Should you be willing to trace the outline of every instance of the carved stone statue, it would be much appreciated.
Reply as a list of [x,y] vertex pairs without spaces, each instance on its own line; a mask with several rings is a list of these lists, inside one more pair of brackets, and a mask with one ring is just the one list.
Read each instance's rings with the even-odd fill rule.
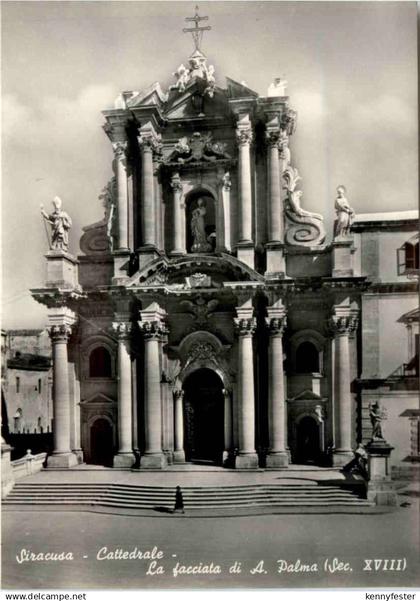
[[334,237],[347,236],[350,234],[350,229],[355,217],[355,213],[351,206],[350,206],[346,197],[346,189],[343,185],[337,186],[337,196],[335,202],[335,208],[337,217],[335,222],[334,231]]
[[296,190],[297,183],[301,180],[297,170],[289,165],[283,173],[283,179],[287,193],[285,205],[286,225],[286,233],[285,237],[288,244],[298,246],[313,246],[321,244],[325,238],[325,232],[322,215],[304,210],[301,206],[301,198],[304,193],[300,190]]
[[190,80],[189,71],[182,63],[178,68],[173,74],[177,79],[176,84],[172,85],[170,89],[175,89],[182,93],[185,89],[186,85]]
[[267,95],[269,97],[281,97],[286,95],[286,90],[288,82],[281,77],[277,77],[273,81],[268,88]]
[[191,226],[191,230],[193,238],[192,252],[208,252],[212,250],[212,246],[208,243],[205,226],[206,204],[205,200],[203,198],[199,198],[197,202],[197,207],[192,211]]
[[382,420],[385,418],[384,413],[380,406],[378,402],[374,402],[370,407],[369,413],[372,426],[372,440],[384,440],[382,429]]
[[43,205],[41,205],[41,214],[47,222],[51,224],[51,235],[50,250],[61,250],[68,251],[69,242],[68,233],[72,225],[72,221],[68,214],[61,210],[62,202],[60,198],[56,196],[53,201],[54,210],[49,216],[44,210]]

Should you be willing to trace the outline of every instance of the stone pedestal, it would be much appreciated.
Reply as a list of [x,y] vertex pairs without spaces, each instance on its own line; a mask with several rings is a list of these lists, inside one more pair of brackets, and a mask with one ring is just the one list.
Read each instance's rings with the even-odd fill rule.
[[112,253],[114,262],[114,273],[112,281],[112,285],[118,285],[124,282],[128,277],[129,266],[130,260],[130,252],[127,250],[117,250]]
[[78,287],[77,268],[78,262],[72,254],[61,250],[51,250],[46,254],[47,264],[47,270],[46,285],[55,287],[73,289]]
[[394,506],[398,503],[393,483],[391,480],[391,474],[390,457],[393,447],[384,440],[373,440],[365,446],[368,453],[368,473],[369,479],[367,485],[367,496],[368,500],[378,505]]
[[137,251],[139,255],[139,269],[141,270],[147,265],[152,262],[156,259],[161,256],[160,252],[156,248],[150,247],[140,247]]
[[353,262],[353,255],[355,250],[352,238],[344,238],[336,238],[333,243],[332,248],[332,256],[333,262],[332,277],[351,277],[354,275]]
[[14,485],[14,480],[13,471],[11,463],[11,455],[12,447],[5,442],[3,438],[1,438],[1,498],[3,499],[9,494],[12,489]]
[[254,246],[253,242],[239,242],[236,247],[237,249],[237,258],[245,264],[255,270],[255,257]]
[[277,242],[270,242],[265,245],[266,251],[266,261],[267,259],[265,277],[270,278],[284,278],[286,269],[285,265],[284,248],[284,244]]

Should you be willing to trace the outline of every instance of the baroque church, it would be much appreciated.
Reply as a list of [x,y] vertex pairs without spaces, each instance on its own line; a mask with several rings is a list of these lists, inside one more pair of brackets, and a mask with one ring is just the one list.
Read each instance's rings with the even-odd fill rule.
[[[301,180],[288,147],[298,122],[281,78],[275,79],[265,97],[228,77],[223,88],[201,48],[202,18],[196,14],[191,28],[196,50],[174,74],[175,83],[165,90],[157,82],[141,91],[123,91],[112,109],[104,110],[104,130],[114,151],[111,178],[99,198],[105,208],[104,220],[84,228],[77,259],[67,251],[71,220],[56,198],[54,212],[44,216],[52,228],[52,243],[47,255],[47,278],[44,287],[32,290],[33,298],[47,306],[53,357],[54,452],[48,459],[48,467],[70,467],[82,462],[119,468],[164,469],[174,464],[198,463],[240,469],[285,469],[290,465],[343,466],[351,460],[357,443],[370,439],[369,407],[378,400],[388,413],[388,441],[397,448],[399,460],[418,455],[418,364],[418,315],[415,283],[407,273],[418,268],[417,215],[413,212],[356,215],[347,200],[345,186],[338,186],[333,241],[327,243],[323,216],[303,209]],[[384,357],[383,325],[402,340],[403,357]],[[402,252],[402,263],[384,260],[390,250]],[[401,378],[388,379],[395,369],[402,368]]]

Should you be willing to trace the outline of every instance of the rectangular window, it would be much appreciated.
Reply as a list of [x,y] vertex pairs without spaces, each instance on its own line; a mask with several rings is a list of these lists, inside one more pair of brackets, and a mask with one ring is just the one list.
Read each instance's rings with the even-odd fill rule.
[[20,391],[20,377],[17,376],[16,379],[16,392],[19,393]]
[[42,380],[40,379],[38,379],[38,393],[41,394],[42,388]]

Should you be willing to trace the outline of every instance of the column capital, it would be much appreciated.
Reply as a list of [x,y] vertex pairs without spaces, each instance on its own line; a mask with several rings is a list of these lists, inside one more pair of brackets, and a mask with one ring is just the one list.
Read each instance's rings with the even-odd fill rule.
[[235,324],[237,334],[240,336],[248,337],[253,335],[256,329],[256,319],[253,317],[243,318],[245,317],[238,317],[233,319]]
[[287,318],[285,313],[281,315],[270,315],[265,318],[266,325],[269,331],[269,336],[282,336],[287,326]]
[[112,143],[112,147],[114,152],[114,155],[117,160],[122,160],[126,159],[127,154],[128,144],[126,141],[118,141]]
[[143,152],[149,152],[155,154],[160,154],[162,146],[161,139],[161,135],[157,133],[152,126],[148,127],[145,126],[144,128],[140,128],[138,137],[137,137],[140,148]]
[[346,314],[335,313],[337,314],[332,315],[329,321],[329,327],[334,336],[341,336],[345,335],[348,336],[354,333],[357,328],[358,324],[358,311],[353,311]]
[[60,324],[58,325],[54,325],[47,327],[47,330],[52,342],[54,343],[61,342],[67,343],[70,336],[72,332],[72,327],[68,324]]
[[173,391],[173,393],[175,400],[179,400],[183,399],[184,395],[184,391],[183,389],[175,388]]
[[280,128],[267,128],[265,134],[265,138],[266,142],[269,147],[280,148],[281,140],[281,133]]
[[170,184],[175,193],[184,191],[183,190],[183,185],[180,176],[178,172],[176,172],[172,175]]
[[168,332],[165,324],[159,319],[151,319],[147,320],[138,321],[138,325],[143,334],[143,335],[146,340],[151,339],[159,340],[163,338]]
[[236,139],[239,146],[243,146],[247,145],[249,146],[252,142],[253,138],[253,134],[251,125],[242,126],[238,126],[236,130]]
[[132,323],[128,321],[113,321],[111,327],[112,331],[119,341],[127,340],[130,336],[132,331]]

